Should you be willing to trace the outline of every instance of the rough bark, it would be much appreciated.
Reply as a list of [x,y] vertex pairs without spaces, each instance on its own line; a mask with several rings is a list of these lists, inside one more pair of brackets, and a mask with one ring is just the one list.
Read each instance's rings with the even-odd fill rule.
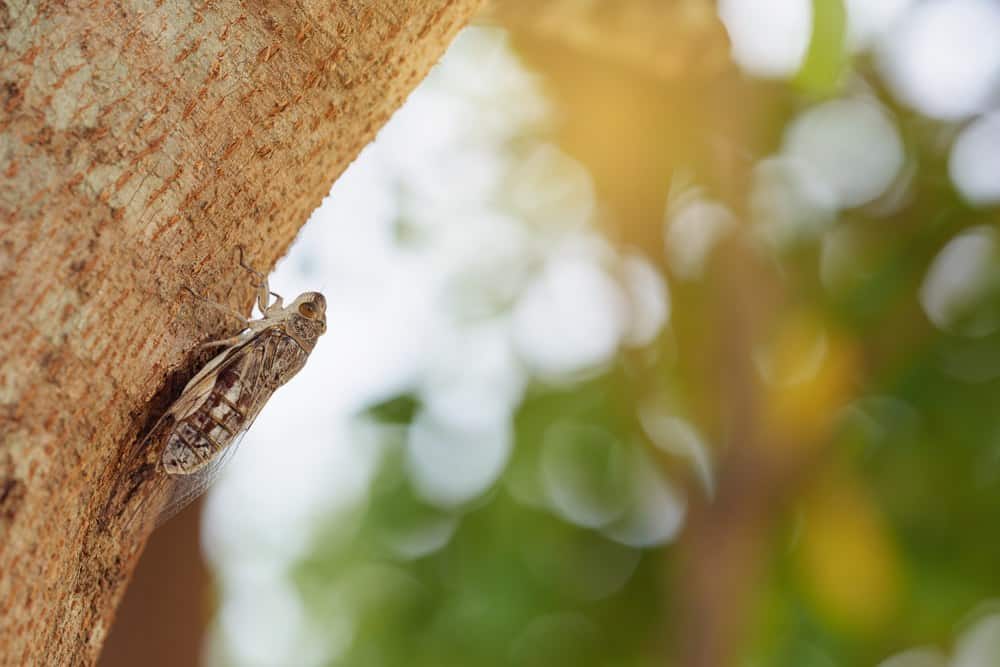
[[423,76],[478,4],[478,0],[190,1],[159,0],[146,2],[9,2],[0,5],[0,435],[0,661],[4,664],[91,664],[96,657],[119,598],[149,531],[148,523],[135,530],[99,520],[119,480],[117,463],[189,371],[189,353],[199,342],[233,328],[181,296],[186,285],[248,312],[252,291],[234,260],[234,246],[243,244],[253,265],[271,267],[335,179]]

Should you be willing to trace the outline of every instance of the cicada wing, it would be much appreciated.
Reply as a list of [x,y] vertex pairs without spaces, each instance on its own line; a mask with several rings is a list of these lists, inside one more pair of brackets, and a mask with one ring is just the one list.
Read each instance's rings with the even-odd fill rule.
[[217,374],[227,366],[233,363],[252,341],[248,340],[230,347],[221,352],[210,360],[206,364],[188,383],[177,399],[168,409],[168,413],[178,420],[182,419],[197,409],[200,405],[210,394],[215,386]]
[[[204,392],[206,398],[214,389],[214,379],[234,365],[239,364],[243,390],[235,400],[237,404],[248,407],[247,418],[226,446],[220,450],[204,465],[188,474],[176,474],[167,476],[171,484],[170,496],[158,514],[156,522],[157,527],[175,515],[204,493],[219,476],[227,463],[231,460],[247,432],[253,424],[260,410],[276,389],[261,381],[267,350],[264,335],[226,352],[214,366],[212,375],[205,374],[197,383],[192,380],[192,391]],[[195,410],[204,399],[199,399],[197,405],[193,402],[185,410]],[[212,384],[207,386],[211,378]]]
[[[162,445],[177,422],[198,408],[211,392],[214,385],[215,372],[233,362],[246,343],[241,343],[228,348],[211,359],[185,386],[182,392],[146,433],[123,457],[116,467],[116,488],[107,502],[104,512],[104,521],[109,524],[120,522],[121,527],[127,531],[131,530],[143,519],[157,517],[157,525],[163,522],[164,512],[158,506],[168,507],[174,503],[172,478],[161,470]],[[142,487],[148,487],[147,491],[140,493]]]
[[252,423],[238,433],[227,447],[221,451],[208,463],[196,472],[188,475],[170,475],[166,477],[171,486],[169,498],[162,507],[156,519],[155,527],[158,527],[181,511],[203,494],[218,478],[226,465],[232,458]]
[[[158,526],[178,512],[203,493],[218,476],[222,469],[235,453],[241,440],[275,390],[300,368],[305,360],[305,354],[294,340],[278,330],[260,332],[252,338],[228,350],[211,362],[207,371],[200,372],[191,382],[170,412],[180,421],[205,410],[213,405],[223,407],[226,414],[238,414],[243,420],[229,442],[207,460],[203,457],[189,457],[196,464],[189,467],[175,464],[173,473],[168,476],[171,485],[170,496],[157,517]],[[173,454],[182,454],[190,450],[190,444],[180,439]],[[169,443],[164,456],[172,453]],[[183,460],[182,456],[173,456],[173,461]],[[226,429],[218,422],[214,422],[219,429]]]
[[[155,422],[154,426],[125,453],[113,470],[114,486],[102,512],[102,522],[108,527],[117,525],[128,533],[135,527],[137,520],[152,513],[152,508],[162,497],[162,476],[158,470],[158,453],[152,451],[153,444],[163,436],[164,431],[169,430],[173,422],[173,417],[165,413]],[[140,492],[144,487],[151,487],[148,491]]]

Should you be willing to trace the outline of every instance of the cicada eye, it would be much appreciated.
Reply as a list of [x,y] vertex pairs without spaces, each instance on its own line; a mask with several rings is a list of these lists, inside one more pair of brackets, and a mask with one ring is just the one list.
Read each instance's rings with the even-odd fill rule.
[[311,319],[315,319],[318,313],[316,306],[311,302],[305,302],[299,305],[298,311],[301,315],[307,318]]

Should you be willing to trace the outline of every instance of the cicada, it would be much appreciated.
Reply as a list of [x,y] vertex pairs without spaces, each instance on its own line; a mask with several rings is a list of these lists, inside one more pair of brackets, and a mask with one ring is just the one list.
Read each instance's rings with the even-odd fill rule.
[[318,339],[326,330],[326,300],[320,292],[304,292],[286,307],[279,295],[270,292],[266,278],[245,264],[240,247],[240,265],[258,278],[256,302],[262,316],[252,321],[233,310],[189,292],[204,302],[241,321],[243,328],[237,336],[207,343],[203,347],[224,348],[200,369],[153,427],[140,448],[144,462],[125,473],[132,485],[123,501],[127,503],[139,485],[151,478],[172,483],[171,495],[159,513],[157,524],[161,523],[198,497],[213,480],[224,462],[231,456],[238,442],[277,388],[285,384],[304,366]]

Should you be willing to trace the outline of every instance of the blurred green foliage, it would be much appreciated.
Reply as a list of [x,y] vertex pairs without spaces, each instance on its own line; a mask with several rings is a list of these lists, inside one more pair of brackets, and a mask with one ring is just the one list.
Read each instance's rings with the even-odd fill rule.
[[[632,666],[698,664],[696,642],[735,642],[722,653],[735,665],[778,667],[871,665],[914,645],[952,646],[966,614],[1000,590],[1000,331],[972,337],[942,330],[929,321],[918,299],[935,256],[964,229],[985,225],[997,232],[996,211],[963,203],[949,180],[940,126],[894,103],[864,55],[847,66],[844,3],[815,1],[815,40],[793,85],[749,83],[735,74],[710,83],[711,94],[686,88],[669,91],[709,105],[734,96],[751,101],[737,130],[698,119],[690,129],[701,136],[722,135],[722,151],[699,154],[697,180],[743,219],[754,162],[737,154],[776,151],[785,126],[818,95],[842,93],[847,75],[864,76],[896,122],[908,159],[904,204],[873,203],[839,211],[830,228],[849,241],[846,267],[832,281],[821,278],[824,244],[814,236],[778,248],[759,241],[748,221],[712,252],[701,279],[677,280],[665,259],[654,260],[669,279],[674,318],[652,343],[626,352],[591,375],[559,384],[533,379],[514,416],[514,447],[502,476],[485,495],[453,508],[434,507],[415,489],[406,469],[406,430],[422,408],[418,395],[406,393],[371,407],[364,416],[380,433],[381,461],[367,503],[327,518],[308,556],[294,567],[293,580],[313,624],[348,627],[336,664],[364,667],[407,665],[433,667],[569,665]],[[574,522],[556,508],[540,482],[548,437],[559,428],[572,443],[571,482],[605,507],[633,501],[636,456],[684,489],[684,529],[648,547],[615,538],[614,518]],[[684,416],[706,435],[719,471],[717,497],[756,509],[753,525],[722,524],[713,549],[689,536],[705,520],[726,520],[687,459],[652,439],[639,412],[652,399],[667,414]],[[622,220],[615,193],[622,191],[606,165],[591,166],[612,222],[604,231],[620,245],[638,245],[647,257],[662,258],[663,205]],[[691,559],[725,560],[743,538],[751,541],[749,582],[728,594],[703,587],[688,569]],[[736,637],[696,636],[691,624],[705,614],[735,617]],[[776,381],[764,382],[754,372],[758,351],[766,348]],[[668,108],[638,104],[662,116],[663,136],[682,134]],[[974,317],[998,306],[996,285],[974,304]],[[644,170],[639,153],[619,155],[623,170]],[[634,86],[663,87],[635,72],[617,71]],[[528,43],[529,64],[546,73],[547,58]],[[552,101],[561,114],[576,114],[555,91]],[[657,169],[677,170],[680,162],[658,156]],[[804,380],[784,382],[806,365],[811,369]],[[821,337],[823,352],[815,363],[807,359]],[[671,150],[654,131],[648,143]],[[565,68],[565,53],[551,57]],[[658,201],[668,199],[665,180]]]

